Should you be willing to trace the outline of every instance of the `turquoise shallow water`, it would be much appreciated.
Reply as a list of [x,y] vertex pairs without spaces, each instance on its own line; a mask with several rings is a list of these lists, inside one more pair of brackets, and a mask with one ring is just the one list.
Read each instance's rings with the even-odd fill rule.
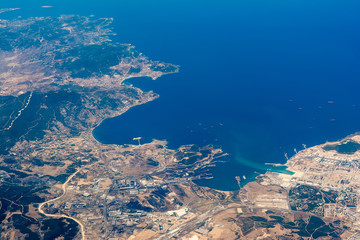
[[[78,14],[114,18],[114,31],[118,33],[116,40],[134,45],[151,59],[165,61],[181,65],[180,73],[163,77],[154,82],[145,78],[129,80],[132,84],[146,90],[153,90],[160,94],[160,98],[150,103],[136,107],[121,116],[104,121],[94,132],[95,137],[103,143],[130,143],[133,137],[141,136],[148,140],[155,138],[168,140],[170,147],[193,143],[198,145],[213,144],[220,145],[230,156],[227,163],[219,164],[213,171],[215,179],[198,182],[204,185],[226,190],[236,189],[235,175],[246,176],[247,180],[268,169],[267,162],[285,162],[284,152],[291,156],[294,148],[301,149],[303,144],[310,146],[329,140],[336,140],[359,130],[360,114],[358,93],[360,70],[359,66],[360,18],[358,12],[360,5],[359,1],[311,0],[275,1],[261,0],[215,1],[116,0],[92,1],[55,1],[20,1],[0,2],[0,7],[23,7],[20,12],[23,17],[41,15]],[[53,8],[41,9],[40,5],[53,5]]]

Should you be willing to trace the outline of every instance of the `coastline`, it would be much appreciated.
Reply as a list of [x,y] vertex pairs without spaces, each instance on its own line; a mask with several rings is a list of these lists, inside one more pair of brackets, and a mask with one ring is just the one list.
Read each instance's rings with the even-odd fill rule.
[[[325,224],[317,228],[323,230],[327,227],[350,236],[352,232],[359,232],[360,207],[358,197],[360,182],[360,151],[356,147],[338,148],[353,138],[360,144],[360,133],[347,134],[357,129],[360,118],[357,94],[357,52],[347,39],[355,39],[353,19],[358,19],[352,4],[331,2],[328,8],[324,8],[325,1],[306,3],[289,2],[279,9],[279,5],[264,1],[264,9],[251,2],[222,3],[182,2],[176,8],[164,1],[149,3],[144,0],[106,4],[64,1],[56,3],[53,8],[42,8],[20,0],[22,18],[13,18],[20,22],[29,15],[59,16],[63,14],[80,14],[89,20],[77,25],[81,31],[72,31],[72,23],[64,28],[66,32],[96,36],[98,28],[91,35],[83,23],[90,22],[105,24],[111,42],[130,47],[133,59],[117,59],[122,63],[109,68],[121,74],[109,76],[103,71],[98,79],[65,78],[60,74],[59,85],[69,80],[72,86],[47,88],[41,75],[29,74],[29,81],[35,81],[34,94],[24,110],[14,105],[2,105],[0,110],[7,108],[21,113],[10,130],[26,134],[18,138],[8,134],[16,140],[7,155],[0,155],[1,168],[0,179],[4,186],[3,197],[23,206],[20,210],[15,205],[6,210],[6,203],[0,201],[6,216],[3,232],[5,236],[26,237],[14,223],[34,219],[28,230],[44,237],[43,222],[69,223],[64,218],[75,220],[66,229],[79,229],[77,238],[104,239],[113,237],[121,239],[153,238],[216,239],[288,238],[295,239],[299,232],[312,234],[307,228],[315,217]],[[10,75],[6,94],[24,93],[28,83]],[[0,65],[20,68],[11,68],[8,73],[22,73],[27,64],[18,63],[16,58],[3,57]],[[83,56],[96,60],[113,55],[105,48],[99,55],[85,49]],[[160,59],[181,64],[185,68],[170,81],[166,75],[179,72],[179,66],[150,60]],[[106,23],[109,15],[120,19],[107,28]],[[95,132],[106,124],[104,138]],[[335,13],[337,18],[330,31],[326,31]],[[28,212],[26,203],[41,198],[38,204],[31,204]],[[105,61],[99,61],[93,69],[96,73]],[[140,142],[130,140],[134,137],[144,137]],[[138,50],[147,54],[137,58]],[[306,9],[307,19],[300,14]],[[112,29],[120,37],[112,37]],[[77,54],[67,59],[77,60]],[[344,35],[334,34],[340,30]],[[346,137],[338,140],[343,133]]]

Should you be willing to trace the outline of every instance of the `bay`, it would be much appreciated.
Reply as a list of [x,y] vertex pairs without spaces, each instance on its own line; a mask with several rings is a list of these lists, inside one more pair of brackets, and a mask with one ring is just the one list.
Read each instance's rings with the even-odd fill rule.
[[[160,95],[160,99],[131,109],[121,116],[106,120],[94,131],[94,136],[100,141],[107,144],[114,143],[118,144],[133,143],[132,138],[140,136],[149,142],[152,138],[169,140],[169,147],[174,148],[184,144],[206,145],[211,144],[219,145],[230,154],[227,162],[212,169],[215,178],[197,183],[223,190],[236,190],[235,176],[245,176],[249,181],[259,173],[264,172],[270,167],[264,163],[285,163],[284,153],[294,154],[294,148],[300,150],[305,143],[308,147],[328,141],[336,140],[358,131],[360,119],[359,105],[360,47],[360,17],[358,13],[360,2],[353,0],[346,1],[324,0],[313,1],[307,0],[279,1],[257,0],[194,1],[136,0],[73,1],[41,0],[33,1],[15,0],[1,3],[1,7],[21,7],[20,13],[24,17],[69,14],[91,15],[114,18],[114,31],[118,34],[113,40],[132,44],[151,59],[173,63],[181,66],[179,73],[162,77],[155,81],[146,78],[132,79],[127,82],[146,90],[152,90]],[[40,8],[49,4],[54,8]]]

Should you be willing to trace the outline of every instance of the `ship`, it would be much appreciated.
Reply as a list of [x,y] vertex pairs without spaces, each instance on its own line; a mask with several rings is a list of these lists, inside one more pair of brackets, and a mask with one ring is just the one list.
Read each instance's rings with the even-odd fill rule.
[[201,179],[206,179],[207,180],[215,178],[212,176],[207,176],[209,177],[204,177]]
[[235,176],[235,178],[238,184],[239,188],[241,187],[241,178],[239,176]]

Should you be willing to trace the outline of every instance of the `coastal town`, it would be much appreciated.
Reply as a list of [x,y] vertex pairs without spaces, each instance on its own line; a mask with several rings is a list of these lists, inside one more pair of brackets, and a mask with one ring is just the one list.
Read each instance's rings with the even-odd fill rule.
[[[79,166],[75,172],[67,177],[64,184],[55,184],[52,189],[58,189],[52,193],[60,197],[50,198],[39,206],[38,211],[46,216],[74,219],[82,226],[82,239],[89,239],[164,239],[177,238],[190,239],[194,237],[201,239],[219,238],[226,235],[228,239],[234,239],[240,236],[250,239],[269,236],[281,236],[285,239],[315,238],[320,237],[351,239],[357,236],[358,203],[356,178],[337,171],[356,172],[355,164],[359,158],[359,152],[353,147],[348,151],[340,153],[336,150],[327,150],[329,146],[355,146],[360,145],[359,135],[353,135],[339,142],[327,143],[302,150],[292,157],[286,164],[293,174],[271,172],[258,176],[256,181],[247,183],[236,191],[220,191],[196,185],[193,180],[210,177],[207,169],[228,155],[219,150],[211,147],[200,148],[191,145],[181,147],[177,150],[167,149],[165,141],[154,141],[150,143],[120,146],[116,145],[102,145],[94,139],[90,142],[78,139],[60,143],[69,150],[73,148],[74,153],[84,152],[76,157],[81,159],[91,156],[99,160]],[[331,169],[335,181],[324,186],[322,179],[329,176],[330,172],[316,170],[320,163],[321,169]],[[47,152],[55,152],[58,147],[38,149],[38,155]],[[301,173],[310,165],[315,175]],[[335,158],[338,162],[335,168],[331,168]],[[309,223],[318,226],[309,229]],[[17,154],[24,152],[19,148]],[[92,139],[90,135],[85,139]],[[320,179],[317,183],[313,179]],[[344,176],[349,177],[347,182]]]

